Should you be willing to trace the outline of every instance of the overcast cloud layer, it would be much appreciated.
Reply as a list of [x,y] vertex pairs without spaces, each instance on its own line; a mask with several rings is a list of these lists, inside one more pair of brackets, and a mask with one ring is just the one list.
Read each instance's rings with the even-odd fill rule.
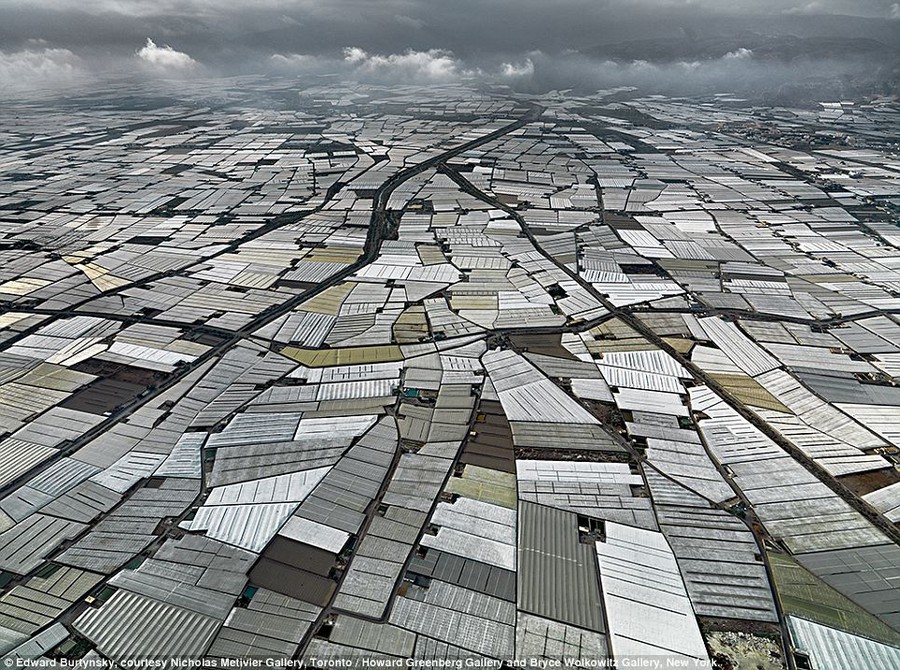
[[0,87],[16,92],[29,88],[61,91],[110,74],[132,73],[138,77],[183,78],[255,73],[298,75],[336,74],[343,78],[382,83],[410,82],[437,83],[470,80],[502,82],[524,91],[630,85],[656,91],[690,93],[717,90],[749,91],[778,90],[808,82],[841,90],[878,82],[882,92],[895,92],[900,41],[900,3],[887,0],[559,0],[318,0],[246,0],[238,3],[219,0],[0,0]]

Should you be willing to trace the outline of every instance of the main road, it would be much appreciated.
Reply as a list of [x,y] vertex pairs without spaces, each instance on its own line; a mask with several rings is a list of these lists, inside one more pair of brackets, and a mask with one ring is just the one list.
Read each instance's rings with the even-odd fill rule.
[[[239,330],[229,332],[222,341],[214,345],[195,360],[179,368],[156,387],[127,403],[116,412],[78,438],[61,447],[51,458],[32,468],[0,487],[0,497],[14,490],[62,458],[72,454],[157,397],[177,384],[193,371],[220,356],[261,328],[294,309],[298,305],[350,277],[377,258],[383,241],[394,232],[388,202],[393,192],[406,181],[459,155],[500,138],[540,118],[544,108],[531,104],[527,111],[514,121],[486,134],[437,154],[423,161],[399,170],[375,190],[369,227],[363,253],[357,261],[318,284],[254,318]],[[162,278],[162,274],[131,285],[132,288]],[[265,227],[268,232],[288,223],[294,223],[294,219],[280,224],[276,223]],[[43,323],[15,337],[20,339],[43,325]],[[229,251],[249,238],[245,237],[229,246]],[[31,310],[37,313],[45,313],[41,310]],[[141,322],[153,321],[137,318]]]

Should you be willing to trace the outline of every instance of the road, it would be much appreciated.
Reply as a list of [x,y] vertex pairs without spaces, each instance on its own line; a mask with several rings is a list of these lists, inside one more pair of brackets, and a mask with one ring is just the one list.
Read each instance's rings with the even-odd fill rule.
[[[384,182],[375,192],[370,224],[363,253],[357,261],[331,276],[328,280],[300,293],[275,308],[261,314],[190,363],[180,367],[161,384],[146,394],[127,403],[117,412],[77,439],[61,446],[52,458],[23,473],[0,488],[0,497],[17,488],[62,458],[73,453],[177,384],[189,374],[243,341],[259,329],[291,311],[298,305],[345,280],[376,259],[383,241],[393,233],[387,203],[395,189],[410,179],[460,154],[488,143],[520,128],[540,117],[543,109],[533,104],[520,118],[494,131],[440,153],[426,160],[401,170]],[[6,342],[5,346],[37,330],[39,325]],[[295,222],[296,217],[278,224],[267,227],[266,231]],[[227,247],[232,250],[249,238],[245,237]],[[155,279],[147,278],[132,286],[145,285]],[[183,328],[190,325],[171,323]],[[255,233],[248,239],[260,236]],[[100,312],[96,314],[109,319]],[[71,314],[65,311],[62,316]],[[309,215],[313,210],[302,215]],[[151,321],[136,319],[142,322]]]
[[577,282],[610,312],[609,318],[616,317],[657,347],[672,356],[697,379],[711,388],[746,420],[777,444],[840,497],[865,517],[894,542],[900,544],[900,531],[844,485],[729,393],[727,389],[653,331],[630,310],[614,305],[591,284],[549,254],[545,252],[520,213],[481,191],[465,179],[463,175],[446,164],[440,169],[469,194],[506,212],[516,220],[537,251]]
[[[352,264],[320,283],[252,319],[246,326],[234,331],[215,330],[224,338],[195,361],[180,368],[158,387],[143,397],[132,401],[121,410],[78,439],[64,446],[55,457],[26,473],[0,489],[0,496],[5,494],[64,456],[71,454],[184,379],[192,372],[214,360],[250,337],[260,328],[283,316],[305,301],[346,280],[377,259],[384,241],[395,235],[395,212],[387,207],[391,196],[402,184],[431,169],[436,169],[450,177],[463,191],[505,212],[517,222],[536,250],[585,290],[608,311],[609,315],[587,322],[559,327],[497,329],[485,332],[485,336],[497,334],[582,332],[615,316],[651,343],[674,358],[698,380],[710,387],[746,420],[777,444],[845,501],[862,514],[895,542],[900,543],[900,532],[826,471],[736,399],[714,379],[661,338],[636,315],[636,310],[615,306],[592,285],[545,251],[520,213],[477,188],[448,163],[453,158],[500,138],[538,119],[543,110],[534,105],[520,118],[492,132],[443,152],[399,171],[378,187],[374,194],[370,223],[362,255]],[[874,312],[822,320],[809,320],[709,308],[688,312],[719,316],[788,321],[829,326],[882,313]],[[294,217],[289,220],[274,221],[247,236],[231,243],[223,253],[233,251],[241,244],[298,219]],[[721,466],[716,465],[725,480],[752,513],[752,507]],[[126,321],[158,323],[179,327],[186,324],[136,317],[110,317]],[[375,502],[380,501],[399,459],[399,449]],[[628,451],[645,467],[657,469],[629,444]],[[169,273],[160,273],[125,288],[148,284]],[[764,538],[754,532],[761,554],[765,557]],[[59,315],[49,310],[32,309],[33,314]],[[323,611],[320,621],[333,611],[330,603]],[[72,308],[87,306],[86,299]],[[297,215],[302,219],[315,209]],[[78,310],[78,314],[95,314]],[[370,513],[366,526],[372,521]]]

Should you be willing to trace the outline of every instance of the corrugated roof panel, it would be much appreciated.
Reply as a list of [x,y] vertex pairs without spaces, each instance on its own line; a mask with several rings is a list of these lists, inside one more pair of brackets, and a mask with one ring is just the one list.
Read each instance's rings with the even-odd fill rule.
[[587,424],[599,424],[598,420],[572,399],[523,358],[513,351],[488,351],[482,360],[490,375],[506,415],[510,421]]
[[155,476],[166,477],[179,477],[199,479],[202,471],[200,459],[202,447],[207,437],[207,433],[185,433],[178,440],[170,453],[155,472]]
[[198,509],[193,520],[181,522],[181,527],[194,531],[206,531],[206,536],[259,553],[296,508],[297,502],[286,503],[203,506]]
[[120,502],[122,498],[120,494],[89,480],[77,485],[55,500],[47,504],[44,510],[47,514],[86,523],[90,522],[100,514],[107,511]]
[[601,365],[652,373],[686,379],[690,379],[692,375],[672,357],[660,350],[642,350],[640,351],[626,351],[605,353],[599,362]]
[[445,546],[452,538],[461,539],[471,535],[471,540],[466,540],[465,545],[471,546],[477,537],[485,540],[486,548],[493,547],[493,560],[486,561],[511,570],[514,563],[514,554],[512,550],[515,540],[515,511],[506,507],[468,498],[460,497],[453,504],[444,502],[439,503],[431,519],[433,524],[441,527],[436,537],[430,536],[423,538],[423,544],[440,548],[450,552],[466,555],[464,545],[454,548]]
[[306,633],[318,617],[321,609],[302,601],[261,588],[254,595],[246,608],[234,608],[209,650],[208,656],[239,658],[261,656],[273,657],[283,656],[290,657]]
[[449,470],[452,466],[452,460],[440,454],[419,453],[402,455],[381,502],[404,510],[411,516],[429,512],[435,499],[439,495]]
[[40,492],[55,496],[63,493],[98,471],[98,467],[70,458],[63,458],[53,464],[41,473],[28,481],[28,486]]
[[137,482],[146,477],[150,477],[166,458],[165,454],[159,454],[134,451],[128,453],[103,471],[91,477],[90,481],[99,484],[119,493],[123,493],[127,491]]
[[900,483],[896,483],[884,487],[863,496],[863,499],[883,514],[890,520],[895,523],[900,522]]
[[632,473],[630,467],[627,463],[611,463],[571,461],[516,460],[517,480],[553,481],[560,482],[582,482],[643,486],[643,480],[639,474]]
[[44,558],[57,548],[63,541],[73,539],[86,529],[86,525],[38,513],[30,516],[18,524],[0,534],[0,569],[22,575],[26,574],[40,566]]
[[163,603],[128,591],[119,590],[98,609],[88,609],[73,623],[73,627],[95,644],[100,652],[111,659],[183,657],[198,658],[203,654],[220,624],[218,620]]
[[490,658],[510,658],[514,652],[515,630],[515,608],[508,602],[438,581],[433,581],[428,590],[411,587],[407,592],[407,597],[397,597],[389,621],[393,624],[463,648]]
[[515,446],[522,448],[528,447],[546,448],[549,443],[560,449],[624,452],[624,447],[610,436],[601,425],[581,424],[544,423],[523,421],[511,421],[510,425]]
[[596,562],[592,545],[580,543],[577,514],[528,502],[522,500],[519,504],[518,547],[518,608],[536,615],[598,632],[605,630]]
[[838,371],[816,369],[804,370],[796,369],[796,373],[798,378],[826,401],[832,403],[843,403],[892,407],[900,406],[900,388],[892,386],[859,383],[852,374]]
[[516,512],[508,508],[468,498],[460,497],[453,503],[439,502],[432,516],[431,522],[436,525],[454,528],[465,532],[469,532],[510,544],[515,543]]
[[340,399],[347,399],[385,397],[391,398],[397,381],[390,379],[381,379],[379,380],[366,380],[347,382],[323,384],[319,385],[316,400],[321,401]]
[[420,554],[413,555],[407,573],[425,576],[471,589],[491,596],[514,602],[516,598],[516,576],[514,572],[430,548],[423,558]]
[[671,441],[648,436],[646,455],[653,467],[658,469],[687,488],[714,502],[721,503],[734,497],[735,493],[718,472],[702,445],[697,442]]
[[688,416],[689,412],[687,406],[683,403],[681,395],[677,393],[669,393],[624,387],[620,387],[613,395],[619,408],[625,410],[659,412],[676,416]]
[[215,488],[211,491],[204,504],[205,506],[228,505],[232,504],[300,502],[310,493],[331,468],[324,467],[305,471],[239,483]]
[[15,586],[0,598],[0,610],[3,624],[24,633],[31,634],[50,623],[95,586],[101,579],[100,575],[65,567],[58,567],[55,571],[45,576],[35,576],[24,583]]
[[651,501],[648,497],[634,497],[630,486],[587,482],[564,482],[520,480],[518,484],[518,494],[520,499],[593,517],[656,530],[657,524]]
[[296,437],[314,437],[318,435],[324,435],[346,437],[354,437],[362,434],[374,426],[378,419],[378,415],[366,415],[364,416],[338,417],[304,417],[300,422],[297,429]]
[[222,432],[213,434],[208,439],[207,446],[213,448],[225,446],[250,444],[285,441],[293,439],[302,416],[302,413],[243,413],[237,415],[225,428]]
[[526,663],[531,659],[548,659],[554,661],[566,659],[585,659],[600,660],[608,655],[607,637],[601,633],[589,631],[552,620],[536,616],[520,611],[517,618],[516,641],[516,651],[515,658]]
[[763,523],[772,534],[783,539],[795,553],[883,544],[885,538],[875,527],[774,443],[746,421],[707,387],[698,386],[690,389],[691,404],[694,410],[704,412],[709,418],[702,419],[698,425],[714,457],[733,471],[735,482],[750,500]]
[[296,441],[285,441],[224,447],[218,448],[209,484],[213,486],[225,485],[332,465],[339,460],[349,445],[350,438],[331,439],[319,436]]
[[15,659],[37,659],[69,637],[69,632],[67,628],[60,623],[56,623],[49,627],[18,646],[7,654],[4,658]]
[[300,517],[293,516],[283,525],[278,534],[303,543],[337,554],[342,550],[350,536],[350,533],[313,521]]
[[832,353],[830,349],[816,347],[787,344],[773,343],[766,345],[768,350],[784,364],[791,367],[828,369],[854,373],[855,372],[872,373],[877,369],[867,362],[853,357],[849,354],[841,353]]
[[786,616],[793,643],[796,648],[809,654],[815,668],[825,670],[841,670],[845,669],[862,670],[879,670],[900,667],[900,648],[887,645],[794,616]]
[[883,441],[857,423],[850,417],[828,403],[823,403],[821,399],[803,386],[800,382],[788,373],[781,370],[775,370],[757,377],[757,381],[782,403],[812,427],[836,438],[858,449],[872,448],[884,445]]
[[297,515],[326,525],[330,525],[355,534],[364,520],[364,512],[376,495],[387,473],[397,447],[398,433],[393,417],[384,417],[360,439],[325,477],[297,511]]
[[462,531],[449,527],[442,527],[436,535],[425,534],[421,541],[421,545],[475,560],[509,570],[515,570],[516,562],[515,546],[499,541],[486,539],[474,534]]
[[643,371],[633,370],[620,367],[608,366],[599,362],[598,366],[606,382],[613,387],[624,387],[651,391],[673,393],[684,393],[684,388],[677,377]]
[[707,651],[675,558],[664,536],[660,533],[607,522],[605,540],[595,543],[608,622],[610,647],[615,657],[640,656],[662,656],[699,659],[709,663]]
[[603,379],[593,379],[573,378],[571,381],[572,392],[580,399],[585,400],[593,400],[601,402],[614,402],[614,398],[607,382]]
[[53,500],[52,496],[38,491],[28,486],[22,486],[15,490],[0,501],[0,532],[10,527],[16,522],[20,521],[37,511]]
[[759,556],[759,549],[750,531],[742,521],[722,510],[712,508],[707,501],[691,493],[648,468],[646,474],[654,499],[661,530],[666,537],[676,557],[694,608],[698,615],[777,622],[777,614],[764,563]]
[[900,630],[900,612],[897,607],[900,597],[900,547],[894,544],[880,544],[796,555],[796,560],[812,573],[868,611],[874,614],[896,630]]
[[0,443],[0,487],[8,484],[37,465],[58,453],[56,448],[10,437]]
[[165,479],[157,485],[146,486],[137,490],[108,516],[95,525],[92,529],[56,558],[57,562],[111,574],[140,552],[156,538],[155,531],[162,520],[168,517],[177,517],[185,511],[198,495],[200,487],[198,480],[184,479]]
[[347,616],[339,616],[328,639],[337,644],[341,644],[378,653],[385,653],[397,656],[411,657],[413,653],[416,637],[414,633],[395,626],[370,622]]
[[780,363],[745,335],[733,324],[716,317],[711,317],[698,320],[704,330],[712,341],[743,371],[752,376],[766,372],[780,367]]

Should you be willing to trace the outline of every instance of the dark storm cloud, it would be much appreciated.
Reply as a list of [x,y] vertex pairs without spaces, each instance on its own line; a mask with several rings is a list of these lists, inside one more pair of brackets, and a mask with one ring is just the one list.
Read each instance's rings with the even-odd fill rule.
[[[830,68],[835,60],[851,67],[861,58],[840,53],[829,59],[793,52],[787,55],[745,44],[740,37],[744,32],[880,41],[896,54],[900,22],[900,4],[887,0],[585,0],[328,0],[247,0],[241,3],[221,0],[34,0],[27,2],[0,1],[0,83],[25,71],[33,81],[51,82],[105,71],[187,76],[261,72],[328,73],[376,81],[441,81],[474,77],[513,81],[516,85],[545,87],[592,86],[630,78],[654,87],[676,77],[700,86],[736,81],[755,85],[766,78],[760,74],[766,66],[782,79],[815,73],[815,64]],[[636,40],[654,41],[652,52],[645,53],[641,44],[613,48],[609,45]],[[744,59],[724,57],[742,48],[754,52]],[[720,42],[708,43],[712,35],[721,36]]]

